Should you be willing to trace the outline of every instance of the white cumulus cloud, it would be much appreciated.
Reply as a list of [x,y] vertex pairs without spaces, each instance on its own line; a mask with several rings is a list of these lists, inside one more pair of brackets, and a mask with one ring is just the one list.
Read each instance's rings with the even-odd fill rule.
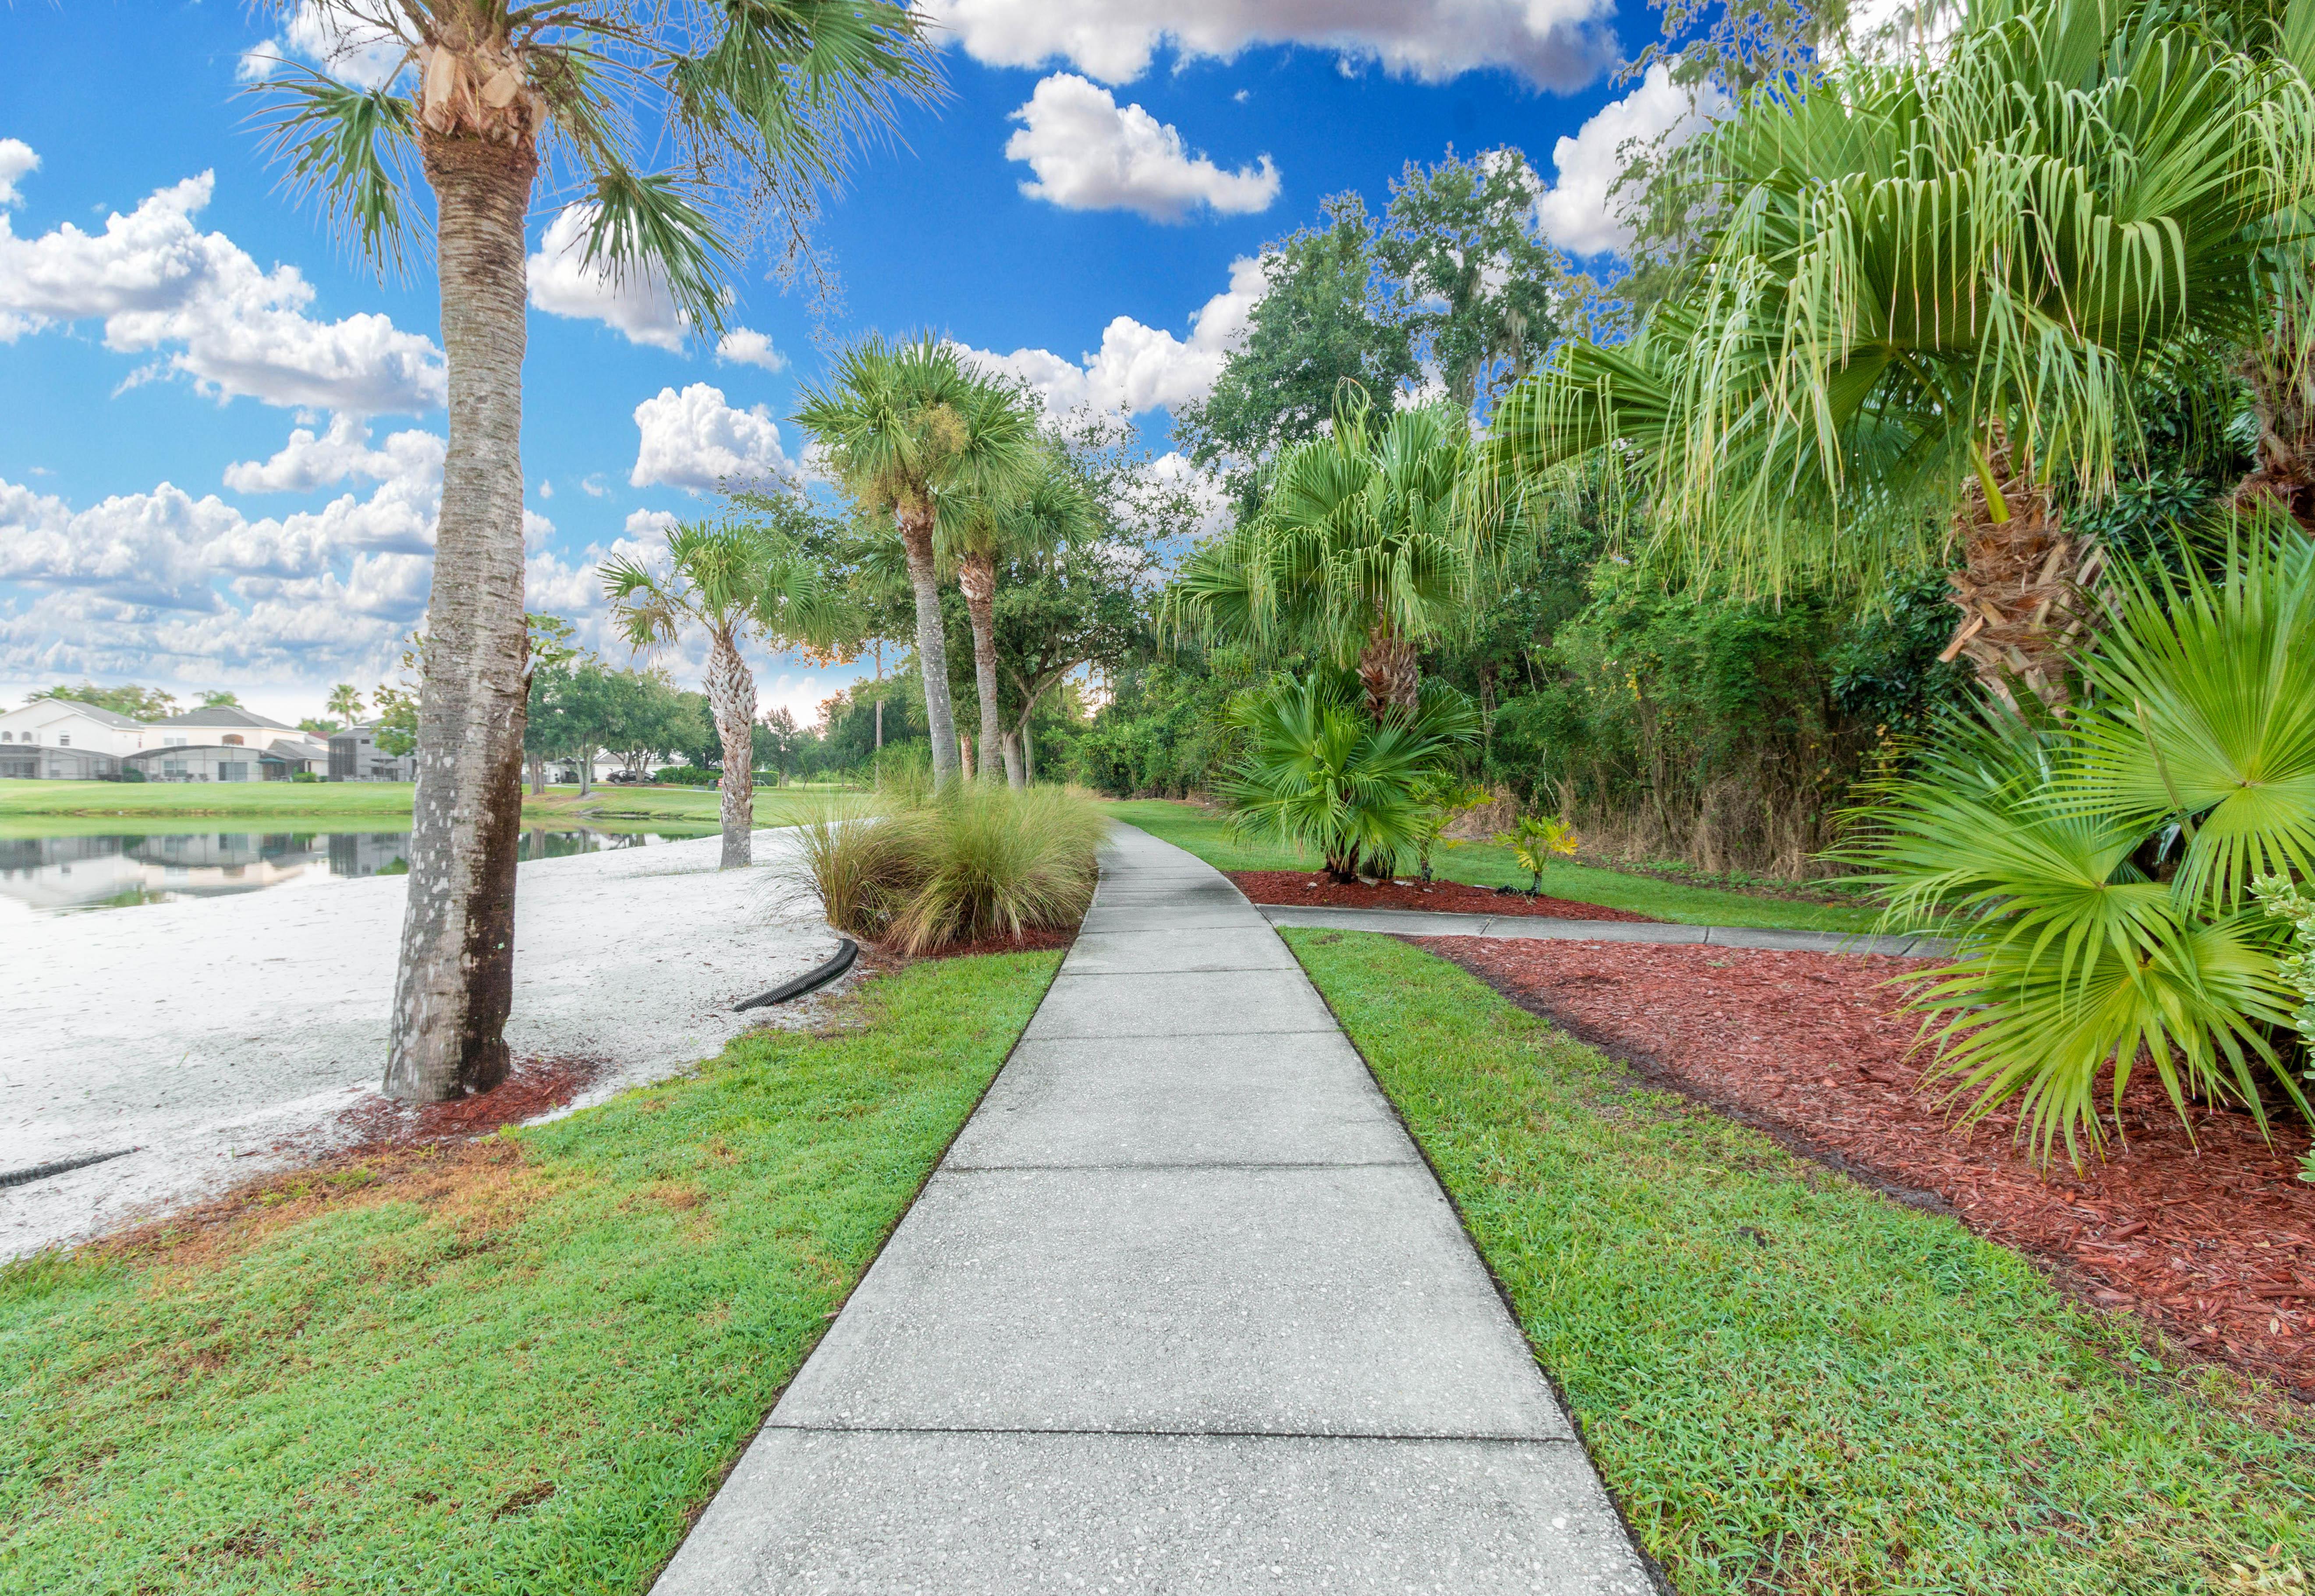
[[1434,84],[1478,68],[1503,68],[1542,88],[1567,91],[1592,80],[1615,57],[1612,0],[925,0],[924,9],[975,59],[996,66],[1036,67],[1059,59],[1104,83],[1128,83],[1149,70],[1159,48],[1170,45],[1180,58],[1230,58],[1256,45],[1301,45],[1335,52],[1348,65],[1375,61],[1389,73]]
[[754,366],[776,373],[787,366],[787,359],[774,347],[767,334],[745,327],[733,327],[720,337],[715,352],[717,361]]
[[0,137],[0,207],[19,204],[22,197],[16,186],[19,181],[39,166],[39,157],[30,146],[20,139]]
[[980,368],[1022,380],[1055,413],[1089,408],[1101,412],[1166,408],[1206,397],[1228,354],[1245,338],[1252,311],[1267,286],[1259,260],[1243,256],[1232,263],[1229,287],[1192,315],[1186,339],[1121,315],[1104,329],[1100,347],[1075,362],[1044,349],[1023,348],[1006,354],[958,345],[962,353]]
[[1725,96],[1708,84],[1694,102],[1688,90],[1673,83],[1662,64],[1649,67],[1639,84],[1586,120],[1574,136],[1558,138],[1553,152],[1557,181],[1539,195],[1536,208],[1538,224],[1551,241],[1578,256],[1628,250],[1633,241],[1630,228],[1616,212],[1610,192],[1639,149],[1667,132],[1682,140],[1727,107]]
[[680,352],[688,326],[661,276],[636,269],[615,274],[607,263],[583,264],[586,240],[595,217],[595,207],[581,203],[564,208],[544,233],[539,252],[529,257],[527,269],[530,305],[551,314],[570,318],[599,321],[618,330],[632,342]]
[[0,341],[83,320],[102,319],[106,347],[122,353],[165,350],[165,357],[129,381],[173,371],[191,377],[199,392],[352,413],[423,412],[444,403],[446,384],[440,351],[423,335],[396,330],[386,315],[359,314],[331,323],[307,315],[315,290],[292,265],[278,265],[269,273],[223,234],[199,232],[192,218],[213,197],[214,175],[207,173],[152,193],[130,215],[111,214],[102,234],[89,235],[68,223],[31,239],[14,236],[8,216],[0,211]]
[[679,392],[670,386],[638,405],[634,414],[640,434],[639,452],[628,481],[634,487],[664,484],[701,492],[712,491],[727,483],[741,483],[785,474],[792,468],[768,410],[760,404],[744,412],[729,405],[721,388],[697,382]]
[[405,48],[390,31],[348,18],[339,10],[300,0],[281,35],[243,53],[236,74],[244,82],[269,78],[287,59],[298,58],[359,88],[376,88],[392,80],[404,64]]
[[1030,100],[1011,115],[1023,125],[1004,147],[1007,158],[1029,164],[1034,179],[1021,184],[1022,192],[1071,210],[1132,210],[1157,221],[1179,221],[1202,206],[1220,215],[1263,211],[1276,199],[1282,182],[1269,155],[1231,172],[1187,149],[1179,132],[1135,103],[1120,107],[1109,91],[1081,76],[1067,73],[1051,75],[1037,84]]

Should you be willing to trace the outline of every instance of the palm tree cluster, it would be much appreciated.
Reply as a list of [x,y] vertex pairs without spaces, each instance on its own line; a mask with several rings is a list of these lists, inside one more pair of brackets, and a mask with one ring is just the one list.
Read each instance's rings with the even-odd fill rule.
[[924,686],[935,784],[944,787],[961,775],[961,741],[950,694],[939,587],[953,576],[965,601],[972,638],[979,714],[978,776],[1021,787],[1028,777],[1016,739],[1006,729],[1000,711],[994,605],[998,564],[1007,558],[1094,540],[1100,529],[1093,501],[1055,440],[1042,434],[1036,403],[1019,386],[969,368],[953,345],[926,334],[897,341],[872,336],[841,351],[826,383],[805,389],[795,419],[817,442],[874,541],[899,555],[915,601],[915,647]]

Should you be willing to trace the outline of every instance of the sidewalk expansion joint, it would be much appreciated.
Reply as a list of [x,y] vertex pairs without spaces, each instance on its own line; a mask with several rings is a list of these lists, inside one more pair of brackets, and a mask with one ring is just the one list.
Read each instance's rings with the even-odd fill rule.
[[1006,1164],[1002,1165],[966,1164],[940,1166],[938,1173],[950,1174],[1024,1172],[1043,1173],[1228,1170],[1236,1171],[1324,1171],[1371,1168],[1402,1169],[1419,1166],[1419,1160],[1412,1156],[1400,1159],[1281,1161],[1236,1160]]

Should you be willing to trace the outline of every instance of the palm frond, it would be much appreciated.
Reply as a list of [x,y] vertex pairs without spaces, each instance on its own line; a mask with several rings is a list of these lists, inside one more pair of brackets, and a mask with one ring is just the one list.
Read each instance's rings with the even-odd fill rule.
[[606,270],[615,286],[634,279],[662,283],[695,333],[712,341],[723,326],[728,302],[723,278],[732,253],[710,218],[689,200],[680,181],[666,175],[641,175],[622,165],[610,165],[595,177],[590,225],[581,266]]
[[251,86],[277,103],[265,121],[268,153],[288,164],[285,182],[303,198],[314,198],[334,227],[346,235],[361,258],[386,275],[400,276],[412,232],[424,225],[412,217],[405,204],[404,163],[415,144],[416,123],[408,102],[385,86],[360,90],[298,63],[282,62],[279,72]]

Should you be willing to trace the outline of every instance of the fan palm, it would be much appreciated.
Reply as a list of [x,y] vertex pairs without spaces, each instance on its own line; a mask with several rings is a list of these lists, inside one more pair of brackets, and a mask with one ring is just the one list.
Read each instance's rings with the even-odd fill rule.
[[[697,332],[713,338],[725,315],[732,237],[765,214],[801,229],[818,184],[838,175],[856,136],[889,126],[895,97],[925,97],[936,83],[922,15],[888,0],[669,0],[644,7],[611,0],[519,5],[483,0],[280,0],[275,5],[364,50],[388,40],[403,51],[387,81],[368,89],[286,61],[261,87],[278,105],[271,133],[295,184],[315,195],[333,223],[379,269],[398,270],[421,225],[406,193],[412,155],[430,187],[448,389],[448,428],[416,741],[420,772],[386,1089],[392,1095],[441,1100],[492,1086],[509,1067],[502,1030],[512,990],[513,907],[526,670],[520,376],[526,341],[526,228],[541,163],[561,163],[590,221],[581,265],[664,288]],[[644,153],[663,149],[675,158],[666,173],[643,169]]]
[[1477,714],[1465,696],[1444,683],[1425,683],[1413,710],[1393,706],[1379,720],[1368,717],[1343,687],[1316,674],[1245,696],[1231,709],[1231,723],[1247,738],[1247,752],[1217,785],[1217,793],[1233,810],[1231,824],[1239,836],[1318,852],[1332,880],[1350,884],[1366,869],[1388,873],[1402,861],[1419,857],[1429,838],[1425,820],[1435,805],[1437,777],[1478,732]]
[[1464,412],[1446,403],[1395,412],[1377,425],[1366,403],[1340,408],[1331,434],[1291,447],[1274,462],[1262,505],[1248,521],[1187,562],[1166,598],[1172,624],[1264,648],[1302,648],[1358,670],[1372,716],[1393,707],[1411,714],[1419,703],[1419,649],[1464,616],[1504,523],[1501,514],[1481,514],[1466,489],[1476,450]]
[[1942,61],[1843,67],[1823,83],[1785,94],[1760,93],[1706,144],[1701,168],[1730,200],[1697,287],[1621,349],[1576,342],[1500,407],[1490,456],[1514,483],[1603,446],[1619,446],[1654,488],[1661,532],[1695,568],[1718,568],[1747,589],[1778,588],[1796,577],[1872,578],[1896,555],[1921,556],[1924,529],[1946,521],[1965,561],[1953,596],[1965,616],[1951,644],[2000,696],[2020,685],[2055,707],[2068,702],[2065,659],[2089,616],[2080,595],[2097,581],[2103,556],[2087,537],[2070,536],[2052,506],[2057,483],[2096,493],[2111,482],[2117,440],[2134,437],[2131,381],[2188,332],[2222,341],[2254,339],[2261,323],[2260,268],[2277,241],[2279,215],[2306,191],[2315,96],[2289,66],[2229,49],[2187,19],[2107,0],[1990,0],[1974,11]]
[[1039,553],[1092,539],[1099,525],[1093,501],[1065,455],[1049,442],[1040,448],[1038,467],[1024,487],[1008,495],[972,502],[944,527],[944,541],[953,562],[971,624],[980,723],[979,776],[992,780],[1001,767],[1009,785],[1021,788],[1027,781],[1017,740],[1007,733],[1000,715],[994,604],[999,561]]
[[945,785],[958,772],[959,754],[940,605],[937,536],[946,520],[960,521],[975,505],[1004,501],[1021,494],[1033,483],[1041,460],[1035,420],[1016,389],[966,370],[953,347],[927,335],[896,344],[873,336],[843,351],[827,385],[805,389],[795,419],[824,448],[829,467],[866,516],[890,519],[901,545],[915,600],[917,652],[923,681],[936,784]]
[[340,683],[333,688],[325,703],[325,707],[330,715],[339,720],[341,725],[350,725],[358,722],[364,712],[364,703],[359,689],[351,684]]
[[2257,877],[2308,874],[2315,859],[2315,550],[2295,533],[2239,538],[2217,580],[2195,570],[2159,587],[2122,571],[2113,619],[2085,666],[2092,697],[2064,726],[2036,732],[1999,710],[1956,728],[1863,817],[1869,833],[1847,850],[1903,918],[1951,914],[1965,927],[1961,952],[1913,1001],[1942,1050],[1940,1069],[1980,1116],[2015,1098],[2042,1153],[2062,1134],[2071,1153],[2103,1136],[2095,1095],[2103,1074],[2117,1105],[2136,1068],[2153,1068],[2183,1114],[2186,1094],[2231,1096],[2263,1115],[2253,1067],[2267,1066],[2295,1099],[2300,1093],[2267,1040],[2269,1028],[2288,1026],[2295,998],[2277,958],[2283,931],[2250,898]]
[[661,575],[631,556],[616,556],[600,566],[605,590],[622,635],[638,652],[673,643],[687,625],[704,630],[709,643],[705,685],[722,748],[721,798],[722,868],[745,867],[751,863],[754,681],[740,646],[751,633],[779,647],[823,640],[842,629],[842,603],[815,564],[790,545],[751,524],[680,524],[667,536],[669,571]]

